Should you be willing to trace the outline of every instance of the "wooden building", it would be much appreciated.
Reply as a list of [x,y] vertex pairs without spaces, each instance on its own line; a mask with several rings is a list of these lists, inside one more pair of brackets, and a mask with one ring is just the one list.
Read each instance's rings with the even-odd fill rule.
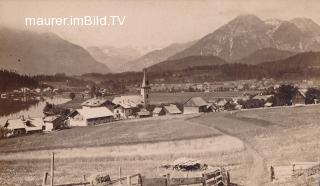
[[97,107],[93,108],[88,108],[78,109],[71,113],[68,118],[68,122],[69,126],[87,126],[94,125],[111,122],[112,121],[114,120],[113,115],[113,114],[108,108],[104,107]]
[[183,104],[183,110],[184,114],[188,114],[204,112],[208,112],[208,107],[207,109],[208,103],[200,97],[193,97],[191,98]]

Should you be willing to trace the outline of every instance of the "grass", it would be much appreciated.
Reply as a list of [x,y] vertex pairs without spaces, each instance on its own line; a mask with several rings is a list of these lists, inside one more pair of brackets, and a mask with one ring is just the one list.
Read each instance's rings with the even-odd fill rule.
[[82,127],[59,131],[46,134],[36,134],[27,136],[5,139],[0,140],[0,152],[10,152],[31,150],[52,149],[62,148],[83,147],[106,146],[111,145],[132,144],[144,142],[150,142],[148,143],[163,141],[167,141],[205,137],[210,137],[219,135],[219,132],[204,126],[200,126],[182,119],[172,119],[168,120],[151,120],[128,122],[116,122],[97,126],[87,127]]
[[[128,122],[122,122],[92,127],[72,129],[45,135],[38,135],[15,138],[0,141],[0,152],[45,149],[59,149],[69,147],[81,147],[82,151],[70,151],[80,154],[79,158],[57,158],[57,182],[63,182],[80,181],[83,174],[89,177],[95,173],[102,172],[110,174],[112,178],[117,177],[117,170],[120,165],[125,175],[139,172],[149,177],[163,175],[165,171],[157,168],[161,165],[171,162],[180,157],[190,157],[199,159],[213,166],[225,166],[231,170],[231,180],[239,184],[245,184],[250,169],[253,165],[253,159],[244,148],[234,148],[238,142],[224,139],[225,136],[215,129],[219,129],[225,133],[238,137],[250,145],[263,157],[266,167],[273,165],[287,165],[294,161],[318,161],[320,150],[320,134],[319,120],[320,105],[301,107],[288,107],[264,109],[257,109],[235,112],[226,112],[206,114],[199,117],[189,119],[179,118],[167,120],[151,120]],[[42,173],[49,170],[49,159],[39,159],[0,160],[0,185],[30,185],[41,182]],[[89,158],[81,154],[92,153],[89,149],[97,146],[103,149],[100,157],[95,154]],[[296,185],[301,182],[290,180],[284,185]],[[61,157],[65,153],[63,149],[60,153]],[[22,155],[28,156],[28,152],[23,152]],[[42,156],[40,152],[36,151],[38,156]],[[18,179],[9,179],[13,176]],[[305,182],[308,178],[303,178]],[[269,174],[264,176],[268,178]]]
[[[212,126],[232,135],[234,135],[252,145],[265,160],[265,167],[281,165],[289,165],[293,162],[302,161],[319,161],[320,147],[320,127],[319,123],[320,119],[320,105],[311,105],[313,106],[295,107],[284,107],[265,109],[259,109],[242,111],[233,113],[217,113],[198,118],[192,119],[195,122],[199,122],[204,124],[207,126]],[[294,185],[294,181],[288,184]]]

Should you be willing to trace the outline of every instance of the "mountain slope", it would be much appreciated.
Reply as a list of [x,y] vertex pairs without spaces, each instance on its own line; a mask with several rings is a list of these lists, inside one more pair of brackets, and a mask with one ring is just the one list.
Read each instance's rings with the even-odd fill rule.
[[6,69],[15,70],[20,73],[31,74],[53,74],[57,73],[76,74],[81,74],[91,72],[107,73],[111,70],[106,66],[96,61],[92,57],[86,50],[79,46],[62,39],[57,35],[50,33],[39,34],[33,32],[17,30],[1,27],[0,30],[0,67]]
[[144,68],[151,66],[165,60],[169,57],[191,46],[191,45],[196,42],[194,41],[186,43],[178,43],[170,45],[169,46],[159,50],[154,50],[135,60],[131,61],[130,61],[126,64],[127,66],[126,70],[129,71],[140,71]]
[[277,49],[271,48],[264,48],[256,51],[248,56],[245,57],[238,61],[240,63],[255,65],[258,64],[265,62],[274,61],[278,60],[285,59],[292,56],[296,54],[295,52],[291,52]]
[[305,53],[300,53],[285,59],[276,61],[263,63],[258,66],[260,66],[267,69],[274,69],[278,71],[288,71],[293,70],[302,71],[305,69],[320,69],[320,52],[303,52]]
[[190,56],[185,58],[174,60],[169,60],[161,62],[148,68],[148,70],[153,71],[169,71],[182,70],[195,67],[207,66],[211,66],[218,65],[226,64],[226,61],[218,57],[214,56]]
[[298,18],[291,21],[269,20],[264,21],[253,15],[242,15],[237,17],[213,32],[207,35],[190,47],[169,58],[170,59],[179,59],[187,56],[202,55],[214,55],[222,58],[230,62],[237,61],[245,57],[262,48],[273,48],[295,52],[304,52],[312,50],[315,51],[320,51],[320,41],[319,37],[320,33],[319,25],[310,20],[302,18]]
[[140,52],[132,48],[127,48],[129,47],[123,48],[117,48],[109,46],[104,46],[102,47],[88,47],[87,49],[90,54],[98,61],[106,65],[110,68],[112,72],[123,72],[125,68],[125,64],[129,61],[133,60],[141,56]]

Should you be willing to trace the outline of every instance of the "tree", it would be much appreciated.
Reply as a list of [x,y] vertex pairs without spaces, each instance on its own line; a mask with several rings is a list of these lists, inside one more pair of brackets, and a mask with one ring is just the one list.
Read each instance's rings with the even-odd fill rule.
[[69,98],[73,100],[76,96],[76,94],[72,92],[72,93],[69,94]]
[[243,106],[241,107],[245,109],[257,108],[264,107],[264,106],[266,102],[264,100],[256,99],[251,99],[253,98],[250,99],[245,101],[241,100],[238,103]]
[[320,99],[320,90],[315,88],[308,88],[307,92],[306,93],[306,104],[312,104],[316,103],[313,101],[316,99]]
[[279,106],[292,105],[292,100],[294,96],[298,91],[297,88],[291,85],[282,85],[275,91],[274,96],[274,100],[273,105],[275,106]]
[[0,126],[0,139],[3,138],[7,137],[9,133],[10,135],[11,132],[12,131],[4,127]]

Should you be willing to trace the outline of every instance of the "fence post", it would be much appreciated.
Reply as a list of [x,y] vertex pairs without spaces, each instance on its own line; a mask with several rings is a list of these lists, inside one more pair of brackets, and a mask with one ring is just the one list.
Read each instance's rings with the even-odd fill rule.
[[167,182],[167,186],[170,186],[170,174],[169,172],[166,176]]
[[46,185],[48,173],[46,171],[45,173],[44,171],[43,176],[42,186],[45,186]]
[[206,186],[207,185],[206,182],[207,179],[205,174],[202,174],[202,176],[204,179],[203,186]]
[[129,174],[127,177],[127,186],[131,186],[131,176]]
[[138,184],[141,186],[142,186],[142,177],[140,173],[138,176]]
[[54,184],[54,152],[52,152],[51,163],[51,186],[55,185]]
[[86,176],[84,174],[83,177],[84,186],[86,186],[85,181],[86,183]]
[[119,174],[118,172],[119,176],[119,181],[120,179],[119,183],[122,184],[121,177],[121,166],[119,166]]

